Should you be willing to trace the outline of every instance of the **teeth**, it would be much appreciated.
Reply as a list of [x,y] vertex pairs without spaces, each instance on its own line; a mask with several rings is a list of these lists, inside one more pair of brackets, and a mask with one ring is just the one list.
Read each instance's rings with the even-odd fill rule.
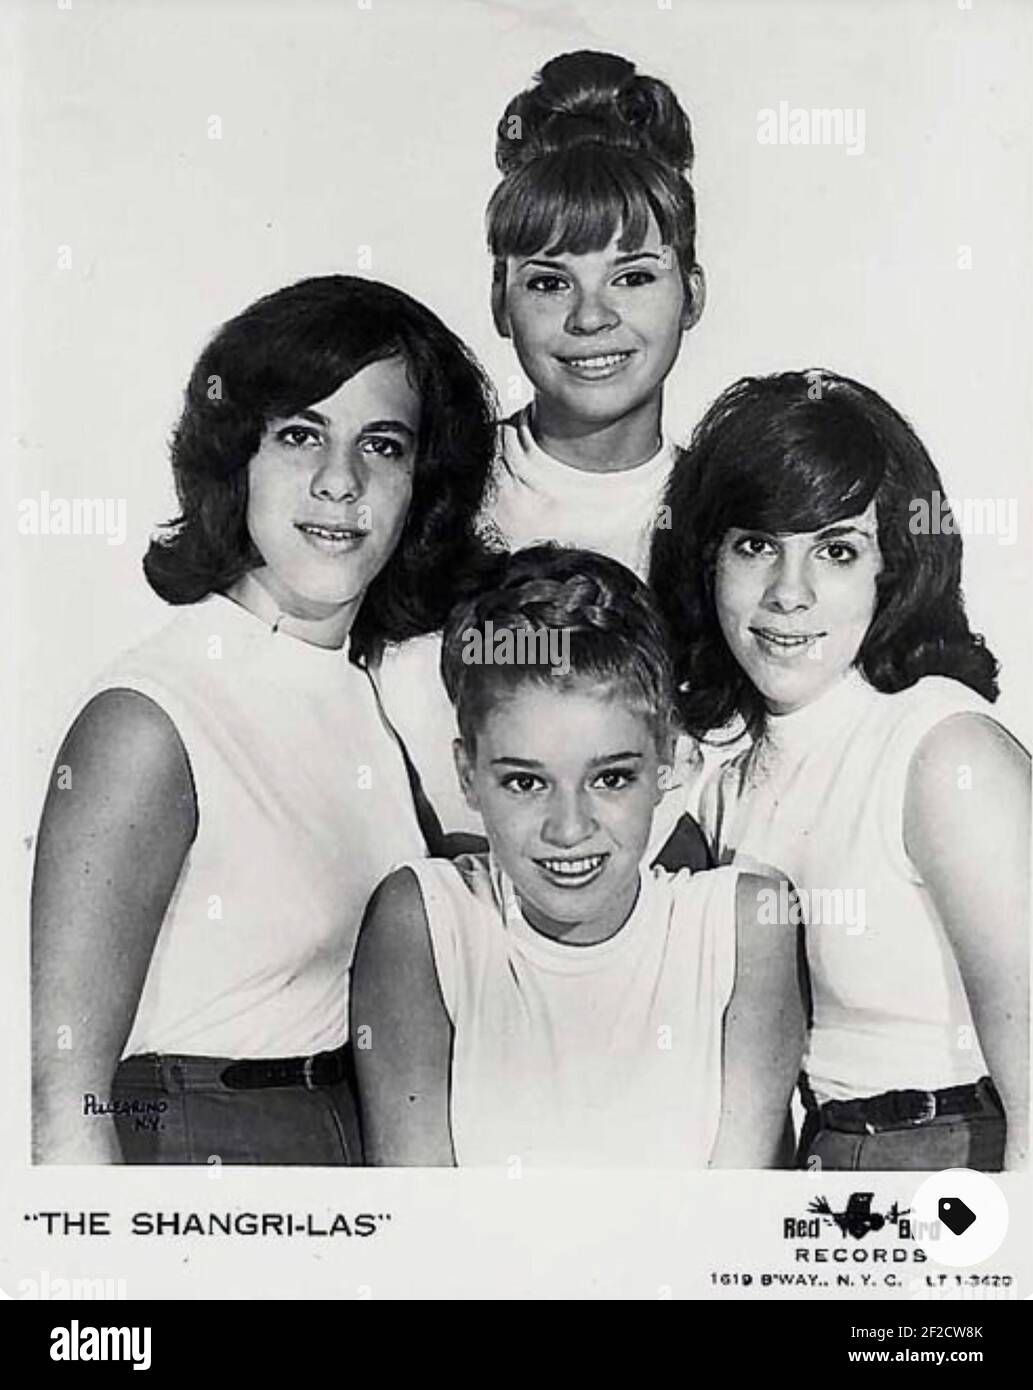
[[603,862],[603,855],[597,855],[577,860],[542,860],[543,865],[551,872],[572,877],[579,876],[594,870]]
[[631,354],[626,352],[601,355],[602,356],[569,358],[563,359],[570,364],[581,367],[599,368],[618,364],[627,358]]
[[327,528],[315,525],[302,525],[299,529],[308,534],[331,540],[339,540],[353,538],[361,533],[349,529],[341,528]]
[[794,636],[771,633],[762,631],[757,634],[764,640],[780,646],[795,646],[804,645],[816,640],[815,636],[806,635],[802,636]]

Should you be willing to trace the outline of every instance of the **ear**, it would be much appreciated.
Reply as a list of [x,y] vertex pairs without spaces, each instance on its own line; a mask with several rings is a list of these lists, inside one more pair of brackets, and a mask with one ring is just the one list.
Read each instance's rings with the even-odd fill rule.
[[681,324],[683,332],[695,327],[702,315],[706,299],[706,283],[703,268],[697,265],[683,278],[685,292],[681,318]]
[[456,738],[453,742],[452,748],[455,767],[460,786],[468,806],[473,810],[479,812],[480,808],[474,784],[473,759],[462,738]]
[[677,745],[675,734],[672,729],[657,745],[658,761],[658,774],[653,792],[653,807],[659,806],[669,786],[676,769]]
[[512,335],[506,304],[506,261],[497,257],[494,262],[491,290],[491,311],[495,328],[501,337],[509,339]]

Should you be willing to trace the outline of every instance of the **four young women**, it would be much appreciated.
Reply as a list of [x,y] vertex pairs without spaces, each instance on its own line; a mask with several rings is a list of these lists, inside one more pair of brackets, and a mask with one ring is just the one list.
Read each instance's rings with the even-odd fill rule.
[[[554,58],[502,114],[496,149],[502,180],[487,209],[495,325],[511,340],[535,392],[529,406],[495,427],[481,373],[432,314],[388,287],[332,276],[270,295],[223,328],[195,367],[173,452],[182,516],[146,560],[151,585],[182,610],[167,630],[115,665],[84,704],[60,753],[41,824],[34,898],[38,1154],[55,1161],[338,1163],[375,1163],[772,1164],[803,1047],[795,924],[803,923],[812,1022],[806,1047],[800,1162],[836,1167],[997,1167],[1022,1161],[1026,1139],[1024,817],[1028,818],[1028,758],[990,714],[996,666],[963,617],[958,536],[915,532],[912,505],[941,486],[915,434],[879,396],[843,378],[795,374],[738,383],[710,411],[683,457],[662,436],[663,385],[702,306],[688,120],[668,87],[609,54]],[[673,753],[678,725],[705,745],[730,724],[751,736],[703,793],[701,815],[719,870],[691,850],[648,870],[688,801]],[[464,637],[491,622],[494,633],[567,634],[569,661],[489,668],[463,662]],[[348,1045],[348,976],[360,918],[372,894],[354,973],[355,1058]],[[827,921],[814,907],[852,894],[864,917]],[[480,852],[455,857],[443,830],[486,834]]]

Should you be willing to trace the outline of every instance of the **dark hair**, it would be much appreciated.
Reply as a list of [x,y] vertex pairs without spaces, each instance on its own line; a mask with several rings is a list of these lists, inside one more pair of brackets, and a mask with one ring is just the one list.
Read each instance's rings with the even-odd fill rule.
[[740,717],[756,735],[766,719],[763,701],[726,646],[714,608],[714,574],[717,549],[728,528],[756,528],[774,534],[812,532],[864,511],[874,498],[883,568],[878,577],[876,610],[855,661],[871,685],[886,693],[901,692],[928,674],[955,678],[990,700],[997,698],[996,662],[980,636],[970,632],[961,590],[962,541],[956,529],[915,524],[922,511],[945,497],[940,475],[910,424],[871,388],[825,370],[744,378],[726,390],[708,410],[674,469],[667,494],[669,528],[655,533],[650,579],[673,635],[681,717],[689,731],[700,738]]
[[[455,709],[461,735],[471,748],[488,710],[498,700],[527,682],[567,689],[586,681],[616,685],[644,712],[660,747],[670,730],[674,706],[673,680],[666,631],[647,586],[620,563],[597,553],[545,543],[497,559],[491,587],[455,606],[446,624],[441,659],[441,677]],[[472,633],[488,640],[502,632],[547,635],[554,631],[568,634],[567,668],[545,658],[546,643],[524,642],[539,658],[517,664],[486,664],[463,656]]]
[[637,74],[632,62],[612,54],[582,51],[557,56],[544,65],[531,86],[510,100],[497,127],[496,163],[504,178],[491,197],[487,210],[488,246],[498,265],[508,255],[529,255],[541,250],[579,254],[603,249],[620,230],[622,249],[634,249],[646,239],[650,212],[656,219],[663,241],[675,248],[687,290],[689,273],[696,268],[696,216],[694,191],[686,175],[694,156],[690,120],[665,82]]
[[476,568],[478,549],[472,526],[495,445],[493,394],[481,369],[462,343],[433,313],[396,288],[358,277],[333,275],[308,279],[265,296],[223,325],[204,349],[191,374],[170,450],[181,514],[150,544],[143,565],[151,587],[171,604],[191,603],[230,586],[246,571],[262,563],[246,527],[247,469],[270,417],[290,415],[333,394],[344,381],[375,361],[401,356],[422,404],[411,504],[397,548],[366,594],[352,636],[353,654],[440,627],[466,573]]

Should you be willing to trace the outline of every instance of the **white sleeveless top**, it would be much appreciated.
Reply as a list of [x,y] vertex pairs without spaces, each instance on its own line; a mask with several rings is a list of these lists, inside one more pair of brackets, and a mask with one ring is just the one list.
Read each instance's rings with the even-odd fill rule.
[[455,861],[425,860],[411,865],[421,888],[442,997],[454,1028],[450,1104],[453,1143],[458,1166],[511,1165],[546,1167],[704,1167],[708,1162],[720,1118],[723,1015],[735,981],[735,892],[738,873],[727,869],[695,875],[643,871],[638,901],[626,925],[608,941],[575,947],[545,937],[526,922],[509,879],[485,856],[463,856]]
[[368,676],[349,662],[346,649],[326,649],[280,632],[221,594],[178,610],[165,628],[117,661],[89,693],[117,687],[137,691],[160,706],[176,727],[190,763],[198,810],[198,829],[163,921],[123,1056],[152,1052],[251,1058],[305,1055],[335,1048],[347,1040],[349,966],[367,898],[384,875],[400,862],[425,854],[401,755],[378,710]]
[[748,870],[762,864],[782,870],[800,891],[813,995],[813,1023],[805,1066],[818,1101],[867,1096],[897,1089],[935,1089],[974,1081],[987,1072],[957,962],[933,902],[903,845],[902,817],[908,767],[919,743],[936,724],[960,712],[991,713],[991,705],[959,682],[928,676],[909,689],[889,696],[874,690],[855,669],[813,703],[788,715],[770,717],[765,740],[713,776],[701,799],[701,819],[720,861]]

